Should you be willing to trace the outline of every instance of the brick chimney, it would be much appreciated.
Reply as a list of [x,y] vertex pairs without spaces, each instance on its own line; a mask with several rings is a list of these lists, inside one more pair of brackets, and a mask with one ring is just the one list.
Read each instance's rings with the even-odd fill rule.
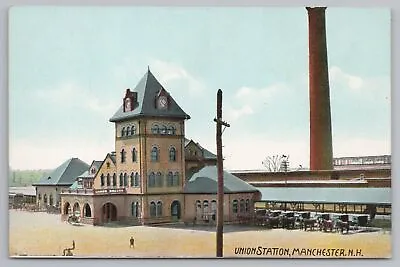
[[330,101],[327,54],[325,15],[326,7],[306,7],[308,14],[309,38],[309,88],[310,110],[310,170],[333,170],[333,165],[332,139],[331,118]]

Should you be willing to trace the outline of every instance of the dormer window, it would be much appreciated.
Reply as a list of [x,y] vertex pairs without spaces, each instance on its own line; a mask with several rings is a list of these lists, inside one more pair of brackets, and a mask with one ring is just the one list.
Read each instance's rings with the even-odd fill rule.
[[126,98],[125,101],[125,112],[128,112],[132,110],[132,102],[130,98]]

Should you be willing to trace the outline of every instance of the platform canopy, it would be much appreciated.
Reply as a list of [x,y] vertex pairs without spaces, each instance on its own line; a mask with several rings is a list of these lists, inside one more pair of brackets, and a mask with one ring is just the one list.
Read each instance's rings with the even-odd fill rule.
[[285,188],[279,187],[256,187],[261,192],[262,196],[261,201],[286,202],[320,203],[332,203],[355,204],[391,204],[391,188],[332,188],[310,187],[289,187]]

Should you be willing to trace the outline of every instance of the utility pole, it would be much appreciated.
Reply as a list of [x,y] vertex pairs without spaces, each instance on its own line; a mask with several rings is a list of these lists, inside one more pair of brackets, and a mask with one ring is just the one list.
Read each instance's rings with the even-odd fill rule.
[[222,142],[222,126],[229,127],[231,126],[222,120],[222,91],[220,88],[217,93],[217,118],[214,119],[214,122],[216,122],[216,134],[217,156],[218,182],[217,199],[217,215],[216,252],[216,257],[223,257],[223,230],[224,214],[223,210],[224,198],[224,192],[223,169]]

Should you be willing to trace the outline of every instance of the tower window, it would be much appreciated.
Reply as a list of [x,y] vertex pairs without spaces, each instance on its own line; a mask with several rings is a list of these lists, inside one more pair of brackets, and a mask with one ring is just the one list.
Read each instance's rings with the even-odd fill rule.
[[140,183],[140,177],[138,172],[135,173],[135,177],[134,186],[137,187],[138,187]]
[[173,174],[172,172],[168,172],[167,179],[167,186],[173,186]]
[[132,172],[130,176],[130,186],[133,187],[134,185],[134,173]]
[[159,126],[156,124],[154,124],[151,129],[152,133],[155,134],[159,134],[160,130],[159,131]]
[[159,159],[159,153],[158,148],[154,146],[151,151],[151,161],[158,161]]
[[161,172],[159,172],[157,173],[156,182],[156,186],[158,187],[162,187],[163,185],[162,175]]
[[122,149],[121,154],[121,163],[124,163],[126,160],[126,153],[124,149]]
[[173,186],[178,186],[179,184],[179,173],[177,172],[176,171],[173,177]]
[[161,128],[161,134],[167,134],[167,128],[164,124]]
[[154,187],[155,185],[155,173],[153,172],[151,172],[149,176],[148,185],[150,187]]
[[176,149],[173,147],[171,147],[169,151],[169,160],[175,162],[176,160]]
[[169,126],[167,132],[169,135],[175,135],[175,130],[174,126]]
[[133,147],[132,152],[132,162],[136,162],[137,160],[137,152],[135,147]]

